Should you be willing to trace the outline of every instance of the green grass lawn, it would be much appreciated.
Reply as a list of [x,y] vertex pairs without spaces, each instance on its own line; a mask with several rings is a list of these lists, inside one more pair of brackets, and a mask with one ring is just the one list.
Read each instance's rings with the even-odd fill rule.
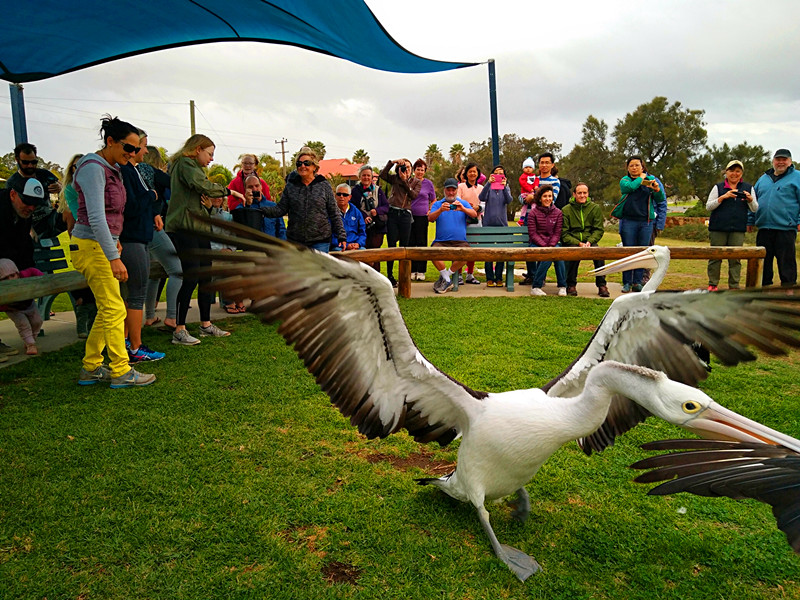
[[[420,446],[403,434],[381,441],[366,441],[338,414],[273,328],[249,316],[224,323],[234,335],[190,348],[170,346],[166,335],[147,330],[144,343],[167,352],[167,359],[144,368],[160,377],[154,385],[137,391],[75,386],[82,351],[79,344],[0,370],[0,598],[326,599],[443,598],[799,598],[800,558],[792,553],[766,504],[689,496],[649,497],[627,466],[648,454],[637,447],[643,442],[686,434],[652,418],[602,454],[586,458],[572,442],[555,454],[529,486],[533,514],[524,526],[513,521],[505,504],[488,506],[498,538],[533,555],[545,570],[522,584],[496,559],[472,509],[429,487],[417,487],[413,478],[446,472],[455,460],[457,447]],[[409,327],[422,352],[437,366],[475,389],[498,391],[542,385],[568,365],[589,339],[608,302],[586,298],[437,298],[399,301]],[[704,389],[721,404],[791,435],[800,436],[796,356],[726,369],[716,366]]]

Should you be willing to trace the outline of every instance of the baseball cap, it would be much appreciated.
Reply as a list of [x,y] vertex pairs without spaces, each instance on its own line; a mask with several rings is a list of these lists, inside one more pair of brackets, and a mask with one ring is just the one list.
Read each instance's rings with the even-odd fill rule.
[[729,170],[734,167],[737,166],[743,170],[744,170],[742,161],[736,160],[731,160],[727,165],[725,171]]
[[780,149],[775,152],[773,159],[774,158],[786,158],[791,159],[792,157],[791,152],[787,149]]
[[448,178],[444,183],[444,188],[458,188],[458,183],[456,179],[454,178]]
[[24,203],[30,206],[46,206],[48,202],[46,192],[43,186],[38,179],[32,178],[17,178],[13,185],[12,189],[18,193]]

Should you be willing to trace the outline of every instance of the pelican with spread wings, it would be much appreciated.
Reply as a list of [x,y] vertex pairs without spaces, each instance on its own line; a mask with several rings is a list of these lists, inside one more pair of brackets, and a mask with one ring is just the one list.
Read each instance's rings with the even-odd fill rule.
[[[693,362],[690,344],[698,339],[726,362],[734,364],[754,357],[746,348],[750,344],[772,353],[784,353],[783,344],[800,345],[790,334],[800,328],[800,312],[793,297],[759,292],[720,295],[711,301],[708,294],[637,295],[643,303],[627,311],[613,303],[583,354],[569,369],[542,388],[494,393],[474,390],[437,369],[418,351],[406,327],[389,281],[371,268],[356,261],[326,255],[229,223],[213,222],[230,233],[208,235],[245,250],[237,253],[193,252],[215,264],[203,273],[226,298],[252,299],[250,310],[269,322],[279,322],[278,331],[295,350],[335,406],[368,438],[384,437],[405,428],[418,442],[447,444],[460,436],[457,469],[444,477],[419,480],[473,506],[497,556],[523,581],[540,568],[535,560],[520,550],[500,543],[493,531],[484,502],[517,494],[516,518],[524,521],[531,508],[525,487],[545,461],[564,444],[577,438],[585,448],[600,450],[613,442],[614,438],[651,414],[696,432],[743,441],[758,440],[800,455],[800,442],[723,408],[694,386],[706,373]],[[756,310],[760,319],[747,318]]]

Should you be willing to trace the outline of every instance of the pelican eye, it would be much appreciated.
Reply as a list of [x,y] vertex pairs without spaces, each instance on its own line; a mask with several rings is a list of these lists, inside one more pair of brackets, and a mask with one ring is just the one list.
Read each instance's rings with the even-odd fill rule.
[[688,402],[683,403],[682,407],[685,412],[690,414],[698,412],[702,407],[701,405],[695,402],[691,401],[686,401]]

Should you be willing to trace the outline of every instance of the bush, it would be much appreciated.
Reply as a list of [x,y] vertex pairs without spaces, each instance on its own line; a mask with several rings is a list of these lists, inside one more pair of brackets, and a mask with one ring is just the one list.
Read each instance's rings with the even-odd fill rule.
[[705,204],[702,200],[698,200],[696,204],[684,212],[683,216],[688,217],[706,217],[710,216],[710,212],[705,209]]

